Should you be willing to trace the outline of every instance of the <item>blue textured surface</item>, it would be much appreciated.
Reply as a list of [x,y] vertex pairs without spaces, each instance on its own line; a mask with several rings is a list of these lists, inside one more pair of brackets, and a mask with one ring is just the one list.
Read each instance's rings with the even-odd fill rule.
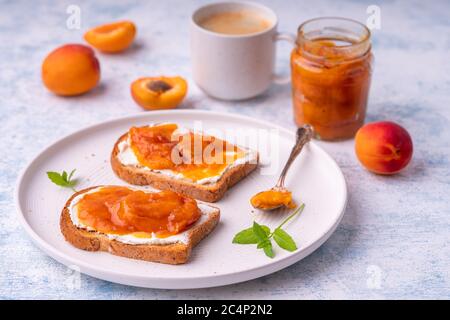
[[[281,30],[295,31],[300,22],[313,17],[331,15],[349,17],[365,22],[367,6],[375,2],[381,7],[381,30],[374,30],[373,39],[376,61],[369,107],[368,121],[387,119],[398,122],[407,128],[413,137],[415,150],[414,157],[408,169],[392,178],[369,174],[358,164],[353,151],[353,141],[319,144],[335,158],[343,170],[349,185],[349,205],[342,223],[328,241],[317,251],[302,261],[284,270],[263,278],[240,284],[210,289],[176,291],[143,289],[113,284],[82,275],[78,277],[44,254],[33,245],[16,219],[13,198],[13,190],[18,173],[35,154],[53,140],[87,125],[111,118],[141,111],[130,98],[129,87],[131,81],[141,76],[164,74],[180,74],[190,81],[190,93],[182,107],[233,112],[269,120],[293,129],[290,90],[289,86],[274,86],[262,97],[239,103],[229,103],[212,100],[201,93],[191,81],[187,22],[191,12],[204,1],[71,1],[54,2],[0,1],[0,148],[2,155],[0,159],[0,299],[13,298],[169,298],[252,298],[256,299],[307,298],[450,298],[450,142],[450,2],[446,1],[285,1],[263,1],[279,14]],[[83,41],[82,34],[88,27],[122,18],[132,19],[138,25],[138,37],[135,45],[126,53],[118,55],[98,54],[102,69],[102,84],[89,94],[74,98],[55,97],[43,87],[40,77],[41,62],[48,52],[60,44]],[[71,30],[66,27],[66,9],[71,3],[81,7],[81,30]],[[289,46],[280,45],[278,67],[280,72],[287,72]]]

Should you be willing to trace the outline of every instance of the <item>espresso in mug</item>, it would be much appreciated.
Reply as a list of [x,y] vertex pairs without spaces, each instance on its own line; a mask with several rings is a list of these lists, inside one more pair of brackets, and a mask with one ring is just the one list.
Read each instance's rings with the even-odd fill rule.
[[271,27],[271,23],[257,12],[250,10],[241,10],[239,11],[227,11],[211,14],[200,21],[199,24],[203,28],[213,32],[232,35],[240,35],[251,34],[261,32]]

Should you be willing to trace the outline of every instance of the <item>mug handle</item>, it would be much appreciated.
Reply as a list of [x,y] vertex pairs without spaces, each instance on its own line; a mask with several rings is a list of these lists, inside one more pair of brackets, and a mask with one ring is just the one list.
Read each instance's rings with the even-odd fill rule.
[[[295,35],[288,33],[282,33],[277,32],[275,35],[274,41],[286,41],[290,43],[295,47],[296,45],[296,39]],[[277,84],[286,84],[290,82],[291,80],[291,75],[278,75],[274,74],[273,77],[273,82]]]

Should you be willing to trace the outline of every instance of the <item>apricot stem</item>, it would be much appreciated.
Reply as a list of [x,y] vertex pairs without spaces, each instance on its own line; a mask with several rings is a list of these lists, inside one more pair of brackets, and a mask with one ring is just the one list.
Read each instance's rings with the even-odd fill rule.
[[296,215],[301,212],[302,212],[305,206],[305,205],[303,202],[296,210],[281,223],[276,229],[280,229],[284,225]]

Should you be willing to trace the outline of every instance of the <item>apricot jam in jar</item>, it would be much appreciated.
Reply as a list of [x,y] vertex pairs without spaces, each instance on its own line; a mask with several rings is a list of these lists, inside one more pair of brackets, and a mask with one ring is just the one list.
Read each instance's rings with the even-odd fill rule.
[[304,22],[299,28],[295,47],[291,55],[291,66],[294,112],[296,125],[309,124],[314,127],[316,138],[327,140],[337,140],[351,138],[362,125],[365,117],[371,77],[373,56],[371,52],[370,33],[369,29],[361,23],[352,20],[340,18],[318,18]]

